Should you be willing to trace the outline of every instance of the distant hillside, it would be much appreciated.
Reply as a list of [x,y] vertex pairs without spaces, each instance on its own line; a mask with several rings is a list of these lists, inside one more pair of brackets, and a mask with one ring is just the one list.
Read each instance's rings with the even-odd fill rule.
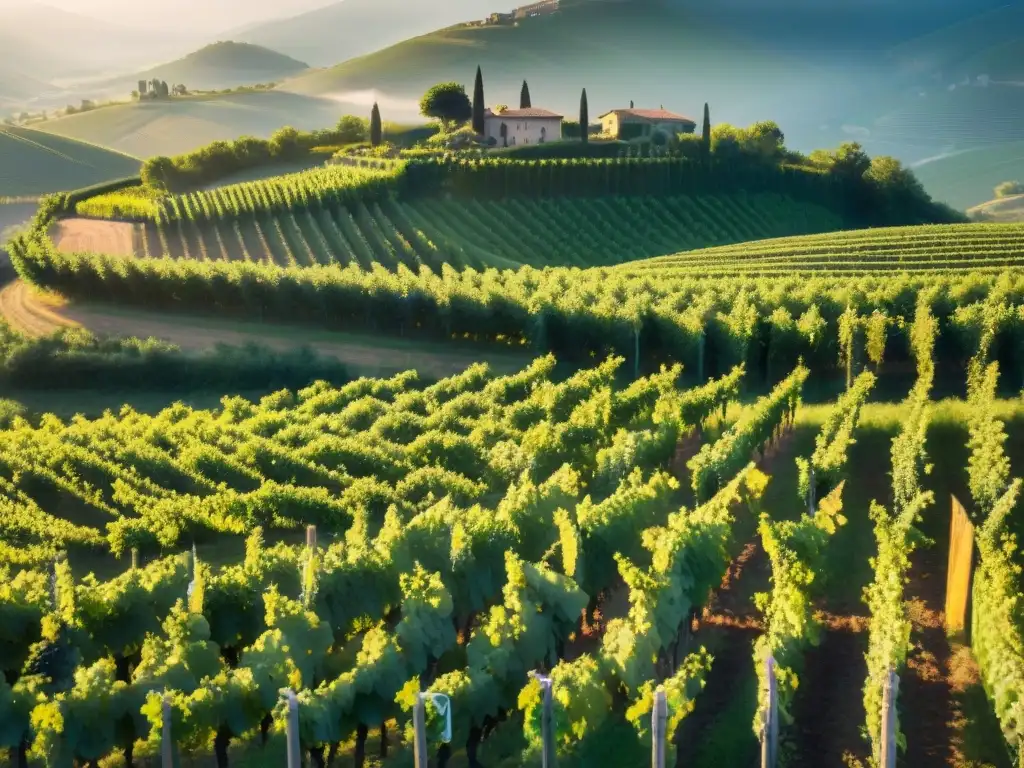
[[222,89],[236,86],[277,81],[297,74],[307,69],[309,65],[280,53],[254,44],[225,41],[209,45],[178,60],[154,67],[124,79],[129,83],[156,78],[171,83],[183,83],[190,89]]
[[355,110],[362,114],[364,107],[282,92],[270,91],[232,94],[218,96],[177,98],[165,101],[125,103],[47,121],[36,126],[40,130],[113,148],[141,158],[182,153],[217,140],[235,139],[243,135],[266,137],[286,124],[302,129],[324,128],[336,124],[341,115]]
[[70,190],[138,173],[141,163],[135,158],[99,147],[29,129],[0,126],[0,197],[34,196],[57,191]]
[[142,30],[134,27],[130,18],[123,25],[111,24],[83,15],[68,12],[30,0],[20,0],[12,3],[0,3],[0,77],[16,71],[41,80],[84,77],[131,70],[182,54],[195,46],[195,37],[164,29]]
[[1003,198],[995,199],[968,210],[969,215],[988,221],[1003,222],[1024,222],[1024,194]]
[[0,111],[9,106],[15,106],[23,103],[53,86],[41,80],[14,69],[0,69]]
[[927,81],[948,83],[986,75],[992,79],[1005,81],[1024,80],[1024,1],[1013,2],[977,15],[897,46],[890,54],[890,59],[902,72],[917,74]]
[[800,133],[808,145],[820,146],[819,129],[830,102],[839,102],[826,86],[826,76],[808,60],[780,53],[734,33],[729,27],[650,0],[634,2],[581,2],[577,0],[551,15],[521,20],[517,26],[458,26],[436,31],[330,68],[304,74],[282,87],[309,95],[342,94],[377,89],[393,99],[417,99],[428,86],[441,80],[456,80],[471,87],[476,65],[482,64],[488,103],[513,103],[524,78],[529,81],[534,104],[573,114],[577,113],[581,88],[587,87],[591,115],[635,101],[638,106],[664,107],[695,116],[711,101],[713,120],[745,123],[768,118],[779,120],[791,138]]
[[915,173],[925,186],[935,197],[963,210],[989,201],[992,197],[995,186],[1007,180],[1024,180],[1024,139],[1014,142],[1007,142],[956,153],[927,162],[914,168]]
[[514,0],[448,0],[444,3],[412,2],[405,0],[343,0],[291,18],[275,20],[252,26],[236,33],[237,39],[265,46],[309,62],[314,66],[327,66],[389,46],[410,37],[458,22],[482,19],[491,12],[508,10],[519,3]]

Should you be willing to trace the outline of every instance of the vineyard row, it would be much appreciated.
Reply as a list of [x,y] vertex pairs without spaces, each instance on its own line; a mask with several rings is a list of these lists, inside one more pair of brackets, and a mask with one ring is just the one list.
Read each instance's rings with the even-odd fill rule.
[[586,267],[609,264],[711,245],[837,229],[842,221],[825,209],[771,194],[710,197],[629,198],[484,201],[394,200],[274,214],[261,214],[201,221],[189,217],[170,222],[140,224],[143,256],[212,260],[248,260],[293,267],[352,264],[368,270],[376,264],[394,271],[400,264],[415,271],[424,266],[439,274],[444,263],[454,267],[513,269],[521,265]]

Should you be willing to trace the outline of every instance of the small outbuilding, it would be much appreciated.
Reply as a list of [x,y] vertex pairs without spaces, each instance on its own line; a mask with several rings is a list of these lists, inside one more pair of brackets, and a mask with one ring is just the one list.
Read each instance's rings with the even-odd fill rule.
[[681,133],[695,133],[696,122],[687,117],[662,109],[639,109],[630,107],[626,109],[616,109],[605,113],[599,117],[602,127],[602,133],[626,140],[650,136],[656,132],[663,132],[669,137]]

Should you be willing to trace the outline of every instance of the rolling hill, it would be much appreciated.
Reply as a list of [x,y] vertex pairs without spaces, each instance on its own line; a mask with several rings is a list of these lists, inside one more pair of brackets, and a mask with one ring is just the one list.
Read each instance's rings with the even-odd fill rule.
[[281,51],[317,66],[327,66],[389,46],[410,37],[459,22],[483,18],[492,11],[507,10],[517,4],[516,0],[450,0],[440,3],[411,3],[406,0],[341,0],[330,5],[291,17],[253,25],[237,32],[234,38]]
[[966,209],[991,200],[995,186],[1007,180],[1024,179],[1024,140],[1020,140],[979,147],[943,156],[914,167],[915,173],[928,190],[944,201],[960,209]]
[[309,68],[307,64],[280,53],[257,45],[227,41],[222,41],[207,46],[180,59],[145,70],[132,76],[123,78],[124,82],[134,88],[137,80],[150,80],[155,78],[172,83],[183,83],[190,89],[210,90],[277,81],[295,75]]
[[112,148],[139,157],[178,154],[217,140],[234,139],[244,135],[267,137],[281,126],[290,125],[302,129],[322,128],[335,124],[341,115],[354,110],[362,114],[366,110],[361,106],[276,91],[177,98],[158,102],[130,102],[63,117],[38,124],[39,130]]
[[998,81],[1024,80],[1024,3],[1019,0],[984,12],[908,41],[894,48],[888,56],[900,71],[948,83],[984,75]]
[[0,126],[0,196],[33,196],[51,192],[69,190],[139,173],[140,163],[136,158],[89,144],[28,129]]
[[[687,0],[608,2],[564,0],[558,12],[506,26],[458,25],[420,36],[326,69],[311,71],[281,86],[290,91],[310,95],[341,95],[371,91],[398,100],[416,99],[433,82],[453,79],[470,86],[477,64],[483,65],[486,93],[490,103],[514,101],[522,78],[529,80],[535,104],[575,115],[581,87],[587,87],[591,117],[634,100],[638,106],[659,106],[694,116],[710,101],[713,121],[744,124],[763,119],[777,120],[786,133],[788,146],[803,151],[857,139],[873,154],[890,154],[910,163],[966,149],[993,148],[1019,138],[1024,111],[1024,88],[974,70],[971,81],[951,80],[941,71],[955,63],[1012,61],[1013,41],[1024,27],[1024,2],[992,10],[993,3],[952,3],[932,14],[917,0],[896,8],[880,2],[842,2],[826,11],[807,0],[787,0],[769,5],[742,0],[700,6]],[[966,194],[939,175],[929,189],[937,198],[966,207],[989,197]],[[988,70],[1009,78],[1012,68]]]
[[1001,222],[1024,222],[1024,194],[995,199],[969,209],[969,215],[988,221]]
[[516,26],[459,25],[423,35],[327,69],[309,72],[281,86],[290,91],[310,95],[339,95],[373,90],[395,99],[416,99],[434,82],[453,79],[471,86],[477,64],[482,64],[489,103],[510,103],[518,96],[521,81],[528,78],[535,105],[575,114],[581,89],[587,87],[591,116],[634,100],[638,106],[663,106],[683,114],[695,114],[710,100],[715,121],[750,122],[771,116],[786,125],[787,135],[801,133],[809,144],[817,145],[822,106],[834,100],[825,86],[828,79],[807,60],[774,51],[733,33],[726,25],[701,19],[652,0],[597,3],[576,0],[552,15],[525,19]]
[[16,71],[47,81],[62,78],[80,78],[125,71],[146,66],[162,59],[181,55],[195,46],[197,39],[194,35],[157,28],[143,29],[135,25],[130,18],[119,24],[99,20],[82,13],[74,13],[30,0],[14,0],[14,2],[0,2],[0,74]]

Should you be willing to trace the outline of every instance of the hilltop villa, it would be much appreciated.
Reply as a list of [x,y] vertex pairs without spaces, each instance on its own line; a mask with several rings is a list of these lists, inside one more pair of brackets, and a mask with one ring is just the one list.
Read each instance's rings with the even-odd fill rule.
[[485,136],[496,139],[497,146],[501,147],[543,143],[547,141],[559,141],[562,137],[562,124],[563,116],[548,110],[538,108],[506,109],[496,113],[490,109],[485,110]]
[[687,117],[662,109],[634,109],[631,104],[630,108],[612,110],[600,116],[603,133],[622,139],[628,139],[651,136],[657,130],[671,136],[680,133],[694,133],[697,124]]

